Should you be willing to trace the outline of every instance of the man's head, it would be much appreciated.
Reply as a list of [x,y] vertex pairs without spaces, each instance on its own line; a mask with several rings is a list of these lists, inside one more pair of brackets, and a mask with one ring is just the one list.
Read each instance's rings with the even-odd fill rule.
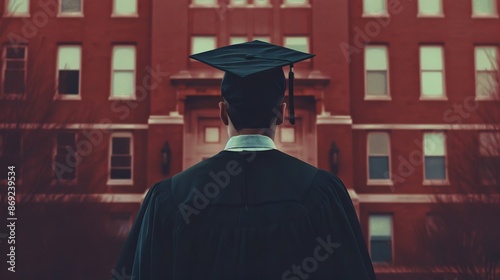
[[[242,77],[226,72],[221,85],[221,90],[224,101],[220,103],[221,118],[225,125],[232,125],[237,132],[246,129],[266,129],[273,128],[283,122],[283,117],[285,106],[283,102],[286,85],[285,77],[281,68],[275,68],[270,70],[257,73],[246,77]],[[229,120],[226,120],[228,115]]]

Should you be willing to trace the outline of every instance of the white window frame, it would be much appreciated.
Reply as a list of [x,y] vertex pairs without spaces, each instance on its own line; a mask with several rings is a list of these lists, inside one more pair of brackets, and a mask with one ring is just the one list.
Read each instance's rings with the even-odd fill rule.
[[[111,133],[109,138],[108,159],[108,176],[107,185],[133,185],[134,177],[134,144],[133,133],[131,132],[114,132],[112,133]],[[115,138],[116,137],[126,137],[130,139],[130,145],[131,167],[131,178],[129,179],[112,179],[111,176],[111,160],[113,144],[113,138]]]
[[[474,62],[475,74],[474,78],[475,82],[475,87],[474,91],[476,100],[497,100],[496,94],[499,98],[500,97],[500,85],[498,85],[497,89],[499,92],[495,92],[487,96],[480,96],[478,90],[479,86],[478,73],[481,72],[494,72],[498,83],[500,83],[500,79],[499,56],[499,50],[498,46],[494,45],[476,45],[474,48]],[[478,70],[477,65],[478,60],[477,53],[478,49],[482,48],[493,48],[495,52],[495,59],[494,63],[497,65],[493,65],[493,70]]]
[[476,0],[471,0],[471,2],[472,18],[497,18],[499,17],[498,12],[497,0],[491,0],[493,4],[493,10],[491,14],[478,14],[474,9],[474,1]]
[[309,53],[311,50],[311,46],[310,41],[311,41],[309,36],[299,35],[286,35],[288,36],[283,36],[283,46],[289,48],[287,45],[287,40],[292,39],[304,39],[306,40],[306,44],[307,50],[304,52]]
[[[53,178],[51,183],[52,185],[59,184],[73,184],[77,183],[78,179],[78,165],[74,167],[70,165],[70,168],[73,168],[75,173],[75,178],[71,179],[63,179],[59,180],[56,178],[55,169],[54,171],[56,159],[58,147],[58,140],[57,138],[59,133],[73,133],[74,135],[75,145],[75,149],[77,148],[78,144],[78,136],[76,132],[74,131],[59,131],[61,132],[56,132],[54,139],[52,155],[52,163],[53,165],[51,169],[52,173],[52,178]],[[75,152],[77,152],[76,149]]]
[[[390,81],[391,83],[390,74],[390,66],[389,47],[386,45],[379,44],[377,45],[367,45],[365,46],[363,56],[364,54],[364,100],[382,100],[389,101],[392,99],[391,96],[391,88]],[[385,96],[381,96],[369,95],[368,92],[368,82],[367,75],[368,71],[367,66],[367,50],[371,47],[381,47],[385,48],[386,54],[386,64],[387,66],[385,71],[387,72],[386,77],[387,89],[387,93]]]
[[391,261],[389,262],[374,262],[374,264],[391,264],[395,263],[395,252],[394,231],[394,215],[391,213],[369,213],[368,218],[368,241],[367,248],[371,258],[371,240],[372,234],[371,236],[370,218],[373,216],[386,216],[390,217],[391,227]]
[[112,0],[113,2],[112,6],[113,5],[111,17],[119,18],[126,17],[139,17],[139,1],[141,0],[135,0],[136,7],[135,8],[135,13],[131,14],[121,14],[116,12],[116,1],[118,0]]
[[12,17],[10,18],[17,17],[30,17],[31,5],[31,0],[26,0],[28,3],[28,11],[26,12],[19,13],[9,12],[9,8],[10,2],[12,0],[3,0],[5,1],[4,10],[4,17]]
[[[78,45],[74,44],[76,45],[58,45],[57,49],[56,62],[56,80],[55,78],[56,92],[54,98],[54,100],[58,99],[67,100],[81,100],[82,90],[82,80],[83,56],[83,52],[82,45]],[[80,57],[79,78],[79,86],[78,93],[77,95],[67,94],[60,94],[59,91],[59,55],[60,49],[65,47],[75,47],[79,48],[80,52]]]
[[[3,62],[1,76],[0,92],[2,95],[2,99],[3,97],[12,98],[26,98],[27,84],[28,68],[27,60],[28,62],[28,46],[26,45],[20,45],[16,46],[10,45],[5,45],[2,52],[2,64]],[[24,69],[25,72],[24,79],[25,92],[21,94],[11,93],[5,93],[4,90],[4,85],[6,80],[5,77],[5,73],[7,69],[7,48],[25,48]]]
[[385,11],[382,13],[367,13],[365,7],[365,1],[372,1],[370,0],[362,0],[362,17],[389,17],[389,15],[388,8],[389,10],[388,4],[388,0],[384,0],[385,2]]
[[[447,138],[447,134],[443,131],[425,131],[427,132],[423,132],[422,137],[422,161],[423,159],[422,166],[423,185],[448,185],[450,184],[449,179],[449,170],[448,159]],[[425,135],[427,134],[442,134],[443,136],[443,142],[444,148],[443,146],[444,154],[444,166],[445,170],[444,171],[445,179],[428,179],[426,178],[425,169],[425,156],[426,158],[425,149]]]
[[[420,89],[420,100],[447,100],[447,95],[446,72],[445,55],[444,46],[440,45],[419,45],[419,56],[420,84],[419,83]],[[442,73],[442,96],[433,96],[425,95],[423,91],[423,72],[437,72],[439,71]],[[442,70],[428,70],[423,69],[422,56],[422,49],[425,48],[440,48],[441,56],[441,60]]]
[[[137,80],[137,47],[134,45],[120,45],[116,44],[118,45],[113,45],[112,52],[111,66],[110,93],[109,100],[136,100],[136,90],[137,84],[136,86]],[[114,91],[113,85],[114,75],[115,70],[113,66],[114,62],[115,50],[118,47],[132,47],[134,50],[134,56],[133,85],[133,92],[131,96],[115,96],[113,95]],[[116,70],[116,71],[120,71],[121,70]]]
[[84,0],[80,0],[81,2],[81,11],[79,12],[63,12],[62,10],[62,6],[63,0],[59,0],[58,5],[58,17],[83,17],[84,15]]
[[[393,186],[394,184],[392,180],[391,165],[391,136],[389,132],[385,131],[371,131],[367,133],[366,138],[366,149],[367,153],[366,160],[366,167],[367,185],[372,186],[370,185],[374,185]],[[369,174],[370,170],[369,159],[371,155],[370,152],[370,136],[374,133],[383,133],[387,135],[388,143],[387,142],[388,148],[388,166],[389,178],[387,179],[371,179]],[[373,155],[376,156],[378,155]]]
[[426,18],[440,18],[445,17],[444,10],[443,0],[438,0],[439,2],[439,10],[440,10],[438,14],[428,14],[422,13],[420,6],[420,2],[423,1],[427,1],[425,0],[418,0],[418,12],[417,17]]

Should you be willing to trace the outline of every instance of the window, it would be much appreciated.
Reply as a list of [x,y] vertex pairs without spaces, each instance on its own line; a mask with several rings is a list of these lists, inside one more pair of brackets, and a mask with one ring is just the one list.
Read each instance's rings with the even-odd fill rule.
[[445,95],[445,89],[443,49],[441,46],[420,46],[420,57],[421,79],[421,97],[426,98],[443,98]]
[[270,5],[270,1],[268,0],[253,0],[254,5],[259,6],[263,6]]
[[234,36],[230,37],[230,45],[244,43],[248,41],[246,36]]
[[484,17],[493,17],[497,15],[496,8],[496,0],[472,0],[473,8],[472,6],[473,12],[473,16]]
[[11,132],[3,131],[0,135],[0,170],[3,170],[0,173],[0,180],[7,180],[7,171],[9,166],[15,166],[16,179],[19,180],[21,175],[21,159],[22,149],[21,151],[22,144],[22,140],[20,132]]
[[445,134],[440,132],[436,133],[424,133],[424,172],[424,176],[425,180],[430,181],[443,181],[447,179],[446,170],[446,155],[445,138]]
[[367,46],[365,49],[365,58],[366,80],[365,84],[366,88],[365,98],[370,99],[386,99],[389,97],[388,86],[388,61],[387,46]]
[[384,132],[373,132],[368,134],[368,180],[390,180],[390,145],[389,134]]
[[137,0],[114,0],[113,15],[118,16],[137,16],[137,7],[138,5]]
[[192,3],[196,5],[216,5],[217,1],[218,0],[192,0]]
[[255,35],[254,40],[258,40],[264,42],[270,43],[270,41],[271,41],[269,36],[256,36]]
[[309,0],[283,0],[284,4],[287,5],[304,5],[309,3]]
[[111,94],[111,98],[135,98],[135,74],[136,52],[135,46],[114,46],[113,51],[112,71]]
[[490,47],[475,47],[475,57],[476,79],[476,99],[492,99],[499,94],[498,62],[497,48],[492,46]]
[[115,181],[119,183],[130,184],[132,183],[132,165],[133,161],[132,154],[133,156],[132,141],[132,133],[115,133],[111,136],[110,171],[110,181]]
[[248,5],[247,4],[247,0],[232,0],[230,1],[231,5],[240,6]]
[[80,90],[80,81],[81,59],[81,46],[60,46],[58,50],[58,71],[57,75],[58,83],[58,92],[59,96],[63,97],[72,98],[76,97],[79,98]]
[[26,73],[26,69],[27,47],[23,46],[9,46],[4,49],[4,56],[5,58],[3,68],[4,69],[3,76],[3,87],[2,89],[4,94],[25,94]]
[[442,0],[419,0],[418,3],[419,12],[419,16],[424,16],[422,17],[429,16],[443,16],[443,13]]
[[291,37],[285,37],[285,39],[284,46],[291,49],[302,52],[309,52],[309,46],[308,37],[304,37],[295,36]]
[[83,0],[60,0],[60,14],[66,16],[73,16],[71,15],[81,16],[83,13]]
[[479,167],[480,177],[483,184],[496,184],[500,178],[498,174],[498,167],[500,163],[500,132],[480,132],[479,135],[479,153],[480,157],[479,162]]
[[194,36],[192,39],[192,54],[194,54],[207,51],[212,50],[216,48],[216,40],[215,36]]
[[30,1],[28,0],[6,0],[6,16],[29,16],[29,9]]
[[62,133],[58,133],[56,137],[56,141],[54,157],[54,163],[53,168],[54,176],[58,181],[69,180],[74,180],[76,177],[76,168],[74,165],[75,160],[79,157],[76,153],[76,134],[72,132],[64,132]]
[[369,228],[370,248],[370,252],[371,258],[373,262],[392,262],[392,215],[385,215],[373,214],[369,216]]
[[363,0],[363,16],[387,16],[387,0]]

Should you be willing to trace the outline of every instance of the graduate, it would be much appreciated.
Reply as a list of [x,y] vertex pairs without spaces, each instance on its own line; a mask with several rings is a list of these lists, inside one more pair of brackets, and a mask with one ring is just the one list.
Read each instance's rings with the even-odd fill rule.
[[212,280],[313,279],[365,280],[375,279],[374,271],[353,205],[345,187],[339,178],[276,149],[273,140],[277,126],[284,122],[287,104],[283,103],[287,83],[282,67],[289,66],[289,121],[294,124],[293,83],[293,64],[313,57],[313,55],[259,41],[254,41],[220,48],[190,56],[225,72],[221,87],[223,100],[219,103],[220,117],[227,129],[229,139],[224,150],[213,156],[172,177],[154,184],[147,193],[113,273],[113,279],[151,280],[155,279],[195,280],[208,279]]

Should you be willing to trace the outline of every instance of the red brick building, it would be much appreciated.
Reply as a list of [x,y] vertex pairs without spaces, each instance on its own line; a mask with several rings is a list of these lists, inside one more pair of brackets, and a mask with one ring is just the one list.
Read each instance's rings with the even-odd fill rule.
[[[339,176],[350,190],[380,279],[396,279],[414,271],[410,256],[417,247],[414,226],[425,222],[433,194],[453,192],[455,178],[449,177],[454,164],[463,162],[463,151],[450,149],[450,135],[473,135],[481,144],[498,135],[477,112],[478,106],[494,109],[498,104],[494,95],[500,38],[498,0],[436,0],[432,1],[384,0],[183,0],[118,1],[48,0],[43,1],[3,0],[0,9],[9,31],[2,36],[3,50],[1,108],[34,96],[51,100],[55,118],[49,123],[64,124],[64,131],[54,135],[52,161],[64,165],[69,147],[80,153],[91,149],[76,168],[59,172],[64,180],[73,186],[71,193],[95,193],[113,203],[112,227],[121,228],[124,236],[134,218],[143,194],[153,183],[177,173],[222,149],[228,137],[218,117],[219,86],[222,73],[188,58],[189,54],[230,44],[257,39],[317,54],[313,60],[296,64],[296,126],[284,125],[279,129],[276,140],[278,148],[316,166],[328,170],[338,169]],[[22,157],[23,148],[12,140],[12,120],[3,118],[1,135],[3,161]],[[53,91],[30,91],[30,78],[42,68]],[[78,171],[89,166],[99,174],[91,192]],[[74,114],[85,109],[86,114]],[[14,52],[13,47],[24,51]]]

